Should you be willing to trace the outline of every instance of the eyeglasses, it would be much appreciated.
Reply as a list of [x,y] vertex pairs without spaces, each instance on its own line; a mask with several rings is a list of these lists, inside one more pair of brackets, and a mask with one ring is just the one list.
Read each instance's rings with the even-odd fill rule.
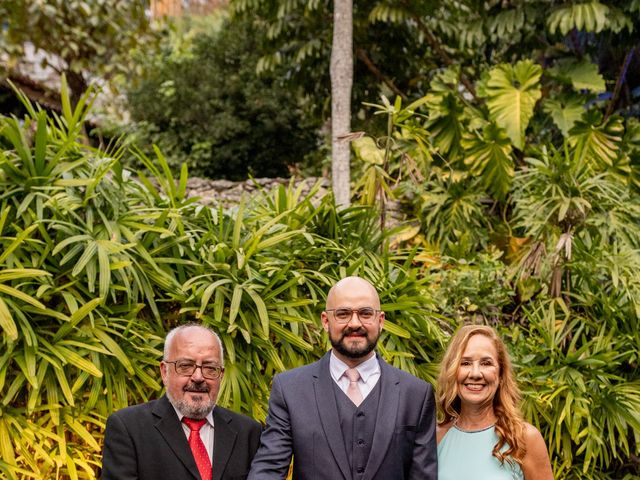
[[357,309],[346,308],[341,308],[324,310],[327,312],[333,312],[337,323],[342,324],[350,323],[354,312],[361,323],[367,325],[372,324],[380,311],[370,307],[365,307]]
[[184,376],[190,376],[194,374],[197,368],[200,368],[203,377],[211,380],[220,378],[224,371],[224,367],[213,365],[199,365],[192,361],[186,360],[180,360],[176,361],[164,361],[164,363],[173,363],[177,374]]

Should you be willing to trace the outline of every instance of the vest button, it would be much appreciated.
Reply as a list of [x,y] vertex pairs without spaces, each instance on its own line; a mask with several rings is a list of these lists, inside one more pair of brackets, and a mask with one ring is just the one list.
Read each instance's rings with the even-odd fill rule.
[[364,468],[362,467],[358,467],[357,469],[357,473],[362,473],[364,472]]
[[357,443],[359,444],[357,445],[364,445],[365,443],[363,439],[359,439]]

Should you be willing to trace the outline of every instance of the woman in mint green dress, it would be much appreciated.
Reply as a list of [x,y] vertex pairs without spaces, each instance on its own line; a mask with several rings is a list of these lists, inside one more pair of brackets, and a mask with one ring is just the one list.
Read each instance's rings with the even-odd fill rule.
[[452,338],[442,361],[438,384],[438,404],[444,419],[437,427],[438,453],[438,479],[444,480],[553,480],[553,474],[544,439],[535,427],[525,422],[519,409],[520,392],[515,381],[506,346],[491,327],[480,325],[469,325],[460,328]]

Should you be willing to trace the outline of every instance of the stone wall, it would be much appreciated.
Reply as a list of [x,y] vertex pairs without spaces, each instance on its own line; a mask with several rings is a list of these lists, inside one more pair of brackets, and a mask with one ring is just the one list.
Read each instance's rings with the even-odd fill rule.
[[[189,178],[187,185],[187,197],[200,197],[199,202],[205,205],[216,206],[220,205],[227,208],[238,204],[243,194],[250,196],[262,190],[268,192],[280,184],[286,186],[291,182],[291,178],[259,178],[236,182],[227,180],[215,180],[203,178]],[[318,192],[319,198],[330,190],[330,180],[320,177],[308,177],[303,179],[299,178],[293,180],[295,187],[302,185],[302,195],[305,196],[316,183],[320,182],[321,186]],[[401,207],[399,201],[388,201],[385,219],[385,228],[392,228],[403,222],[405,218],[401,211]]]
[[[187,197],[193,197],[195,196],[200,197],[200,202],[207,205],[221,205],[224,207],[228,207],[238,204],[243,194],[249,195],[256,193],[262,189],[267,192],[279,185],[288,185],[291,179],[287,178],[259,178],[236,182],[225,180],[215,180],[203,178],[189,178],[187,185]],[[302,185],[302,189],[303,195],[306,195],[318,180],[322,184],[319,193],[320,196],[324,195],[330,187],[330,183],[328,179],[322,178],[311,177],[303,179],[294,179],[294,183],[296,187]]]

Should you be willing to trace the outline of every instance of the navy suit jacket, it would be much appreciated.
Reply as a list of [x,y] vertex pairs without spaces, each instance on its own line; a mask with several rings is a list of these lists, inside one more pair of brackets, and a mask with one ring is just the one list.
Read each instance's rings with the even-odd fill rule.
[[[351,480],[351,473],[339,420],[332,378],[329,374],[329,353],[317,362],[276,375],[273,381],[266,427],[262,434],[260,447],[252,463],[249,480],[264,480],[285,479],[293,455],[293,479],[298,480]],[[381,370],[378,414],[370,454],[362,480],[437,480],[437,451],[435,431],[436,413],[433,389],[428,383],[389,365],[378,356]]]
[[[103,453],[102,480],[200,480],[200,476],[183,428],[173,407],[164,395],[162,398],[143,404],[129,407],[118,411],[109,416],[106,427]],[[214,427],[213,478],[208,480],[241,480],[246,478],[253,457],[258,446],[261,429],[260,424],[249,418],[217,406],[213,409]]]

